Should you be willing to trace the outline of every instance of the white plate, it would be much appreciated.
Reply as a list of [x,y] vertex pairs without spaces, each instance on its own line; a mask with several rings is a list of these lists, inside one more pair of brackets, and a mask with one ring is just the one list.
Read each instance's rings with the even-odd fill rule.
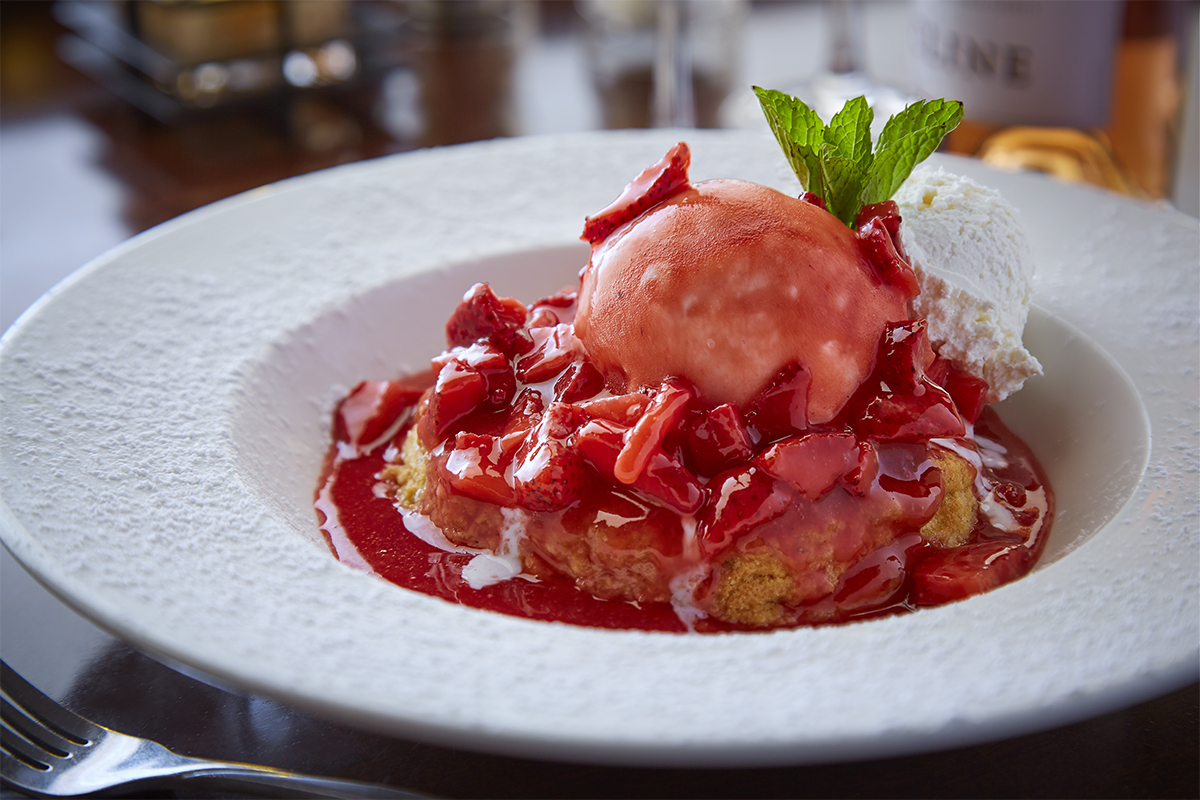
[[[748,635],[690,636],[586,629],[492,615],[403,590],[337,563],[320,543],[311,506],[332,399],[362,377],[387,377],[422,366],[442,347],[443,323],[457,298],[477,279],[527,301],[573,283],[587,251],[577,240],[584,216],[602,207],[676,139],[669,131],[522,139],[427,151],[341,168],[249,192],[155,228],[96,260],[43,298],[0,342],[0,530],[15,556],[66,601],[128,641],[219,680],[384,731],[459,746],[533,757],[660,765],[753,765],[858,758],[957,746],[1072,721],[1175,688],[1196,678],[1198,653],[1197,430],[1197,222],[1168,210],[1034,177],[994,173],[971,161],[944,162],[1001,189],[1022,210],[1040,266],[1028,343],[1047,369],[1002,411],[1042,458],[1058,494],[1059,515],[1045,563],[1027,578],[978,598],[910,615],[843,626]],[[774,142],[758,134],[690,132],[696,178],[741,177],[796,190]]]

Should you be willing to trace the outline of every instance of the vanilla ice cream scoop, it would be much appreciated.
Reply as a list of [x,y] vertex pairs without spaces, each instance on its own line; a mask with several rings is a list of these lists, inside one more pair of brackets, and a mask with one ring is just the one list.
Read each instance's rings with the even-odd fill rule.
[[1039,361],[1024,348],[1022,337],[1028,314],[1035,268],[1031,250],[1013,207],[994,190],[940,168],[919,167],[894,196],[903,220],[901,236],[922,290],[911,302],[914,316],[927,318],[930,339],[938,353],[969,373],[984,379],[990,387],[988,402],[1000,401],[1019,389],[1027,378],[1043,373]]

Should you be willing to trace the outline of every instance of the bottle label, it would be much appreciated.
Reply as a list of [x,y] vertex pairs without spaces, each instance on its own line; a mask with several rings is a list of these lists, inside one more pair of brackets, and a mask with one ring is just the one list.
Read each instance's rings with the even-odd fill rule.
[[1119,32],[1121,3],[1113,0],[916,0],[913,7],[916,49],[914,70],[918,91],[927,96],[962,100],[969,119],[1002,125],[1029,125],[1055,127],[1098,128],[1109,123],[1113,58]]

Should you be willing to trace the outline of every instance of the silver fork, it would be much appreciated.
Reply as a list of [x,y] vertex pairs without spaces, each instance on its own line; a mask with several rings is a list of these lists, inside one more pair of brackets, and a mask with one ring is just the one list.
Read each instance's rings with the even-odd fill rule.
[[123,794],[133,790],[180,788],[184,782],[227,791],[250,790],[260,794],[275,790],[289,797],[364,798],[421,798],[427,796],[373,784],[292,773],[262,766],[184,757],[148,740],[116,732],[78,716],[39,691],[1,660],[0,683],[3,696],[0,736],[0,774],[6,784],[35,795],[63,797],[101,793]]

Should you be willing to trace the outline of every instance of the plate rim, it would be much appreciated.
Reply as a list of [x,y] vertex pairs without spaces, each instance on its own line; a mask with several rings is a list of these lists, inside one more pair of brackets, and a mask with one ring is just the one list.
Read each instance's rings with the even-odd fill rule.
[[[224,674],[222,669],[200,669],[205,673],[231,683],[344,718],[349,717],[367,727],[430,739],[444,744],[508,753],[606,762],[675,765],[718,762],[728,765],[799,763],[897,754],[912,746],[868,735],[837,742],[836,748],[798,747],[796,741],[760,742],[667,743],[657,749],[643,741],[596,741],[581,739],[548,749],[544,738],[517,735],[512,731],[483,731],[477,721],[464,727],[463,723],[435,724],[429,719],[397,719],[391,714],[379,719],[304,691],[293,693],[268,681],[246,681],[244,676]],[[31,320],[39,319],[62,298],[74,292],[92,276],[133,253],[176,233],[286,192],[304,192],[328,182],[346,182],[414,159],[414,154],[402,154],[301,176],[232,197],[189,213],[142,233],[95,259],[65,279],[24,312],[0,340],[0,365]],[[1148,697],[1195,679],[1197,647],[1190,648],[1165,674],[1147,675],[1100,696],[1064,699],[1060,709],[1027,710],[1006,721],[994,717],[985,724],[967,721],[953,731],[954,742],[982,741],[1050,725],[1066,723]],[[71,577],[58,574],[46,560],[30,549],[37,537],[18,518],[5,497],[0,497],[0,527],[5,545],[35,578],[68,604],[116,634],[167,659],[197,670],[193,659],[162,645],[160,637],[128,621],[114,620],[112,614],[100,613],[68,585]],[[423,153],[417,158],[471,161],[514,151],[528,158],[529,149],[545,145],[583,147],[609,142],[660,142],[664,133],[623,133],[616,135],[570,134],[461,146]],[[933,749],[948,742],[945,729],[907,732],[910,742],[922,743],[906,752]],[[748,141],[743,134],[704,134],[688,131],[685,138],[715,142],[720,139]],[[1102,197],[1123,207],[1126,198]]]

